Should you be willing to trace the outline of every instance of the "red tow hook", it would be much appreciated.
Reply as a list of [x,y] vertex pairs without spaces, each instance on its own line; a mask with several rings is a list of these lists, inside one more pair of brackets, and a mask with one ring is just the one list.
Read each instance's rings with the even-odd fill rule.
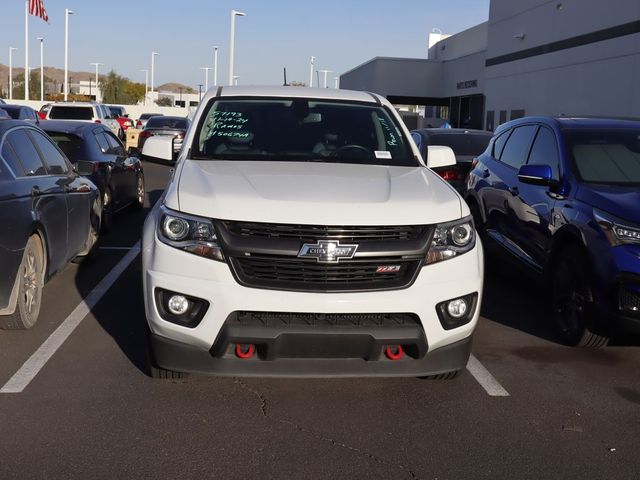
[[235,351],[236,356],[241,359],[249,359],[254,355],[255,351],[255,344],[236,344]]
[[402,358],[404,354],[404,351],[401,345],[391,345],[386,347],[385,351],[385,355],[391,360],[398,360]]

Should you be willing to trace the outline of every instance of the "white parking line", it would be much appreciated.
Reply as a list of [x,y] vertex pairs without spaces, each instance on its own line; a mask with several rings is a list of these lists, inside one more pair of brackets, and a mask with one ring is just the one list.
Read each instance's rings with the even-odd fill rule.
[[40,347],[22,366],[0,390],[0,393],[21,393],[29,384],[76,328],[136,257],[140,251],[140,242],[138,241],[118,263],[98,284],[89,294],[48,338]]
[[510,395],[484,366],[480,362],[475,356],[470,355],[469,360],[467,365],[467,369],[476,380],[485,390],[490,396],[510,396]]

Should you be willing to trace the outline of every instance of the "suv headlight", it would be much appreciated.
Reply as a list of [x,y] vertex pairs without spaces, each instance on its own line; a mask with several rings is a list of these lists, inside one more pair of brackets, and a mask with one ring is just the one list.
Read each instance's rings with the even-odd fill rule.
[[640,244],[640,226],[630,224],[630,223],[617,218],[610,214],[594,208],[594,218],[603,231],[612,246],[616,246],[626,244]]
[[225,261],[223,252],[218,242],[214,227],[212,221],[206,218],[189,215],[173,211],[162,206],[160,210],[160,214],[159,221],[157,225],[157,234],[159,239],[164,243],[173,247],[204,257],[220,261]]
[[467,217],[460,220],[439,224],[436,226],[431,245],[428,251],[426,258],[425,265],[431,264],[452,258],[467,252],[474,248],[476,240],[476,235],[473,222],[472,217]]

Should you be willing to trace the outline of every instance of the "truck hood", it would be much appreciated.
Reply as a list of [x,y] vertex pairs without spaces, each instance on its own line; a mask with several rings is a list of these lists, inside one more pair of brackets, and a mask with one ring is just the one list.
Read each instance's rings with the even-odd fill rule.
[[576,195],[579,200],[620,218],[640,225],[640,190],[637,185],[625,186],[590,185],[589,187],[581,186]]
[[394,167],[366,165],[300,162],[215,161],[183,160],[168,190],[164,201],[167,207],[187,213],[212,218],[261,222],[334,225],[389,225],[430,224],[458,219],[469,212],[460,196],[436,174],[424,167]]

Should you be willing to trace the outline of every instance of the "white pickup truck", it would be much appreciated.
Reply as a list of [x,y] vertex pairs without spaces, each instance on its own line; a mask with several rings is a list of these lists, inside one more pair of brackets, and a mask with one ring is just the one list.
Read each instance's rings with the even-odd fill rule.
[[[189,372],[241,376],[432,376],[448,379],[467,364],[473,334],[479,315],[483,283],[483,253],[468,207],[455,190],[427,167],[451,165],[456,160],[448,147],[430,147],[426,165],[394,108],[380,95],[339,90],[283,87],[222,87],[210,92],[203,100],[187,134],[170,183],[145,222],[143,237],[143,276],[146,316],[150,332],[150,372],[154,377],[174,378]],[[144,146],[148,153],[171,160],[171,140],[151,137]]]

